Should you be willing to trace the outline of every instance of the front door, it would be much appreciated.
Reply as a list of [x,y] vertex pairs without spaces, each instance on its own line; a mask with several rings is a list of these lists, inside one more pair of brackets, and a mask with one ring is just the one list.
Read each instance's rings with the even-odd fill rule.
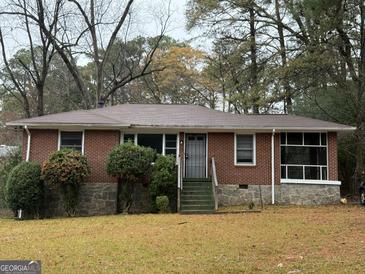
[[206,178],[206,134],[186,134],[185,149],[185,178]]

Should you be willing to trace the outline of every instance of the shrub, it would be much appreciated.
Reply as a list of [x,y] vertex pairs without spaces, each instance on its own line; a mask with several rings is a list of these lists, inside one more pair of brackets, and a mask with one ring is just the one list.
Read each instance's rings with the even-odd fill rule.
[[168,196],[170,201],[176,200],[176,188],[177,190],[176,182],[177,178],[176,169],[176,160],[174,156],[165,156],[159,155],[154,165],[151,177],[151,181],[149,185],[149,191],[153,202],[156,201],[156,197],[164,195]]
[[86,157],[77,151],[69,149],[63,149],[52,154],[48,160],[43,164],[42,171],[42,177],[46,184],[60,186],[61,192],[63,198],[65,210],[68,216],[74,216],[78,200],[79,184],[83,183],[86,177],[89,176],[90,172]]
[[25,210],[26,213],[34,216],[38,214],[42,202],[43,196],[43,187],[41,179],[41,169],[39,163],[29,162],[23,162],[18,165],[12,169],[7,179],[6,186],[6,200],[10,208],[15,212],[20,209]]
[[5,187],[8,176],[11,170],[20,163],[21,163],[22,159],[21,149],[19,148],[15,150],[10,152],[7,156],[0,158],[0,208],[4,208],[8,205],[5,202]]
[[140,181],[140,179],[149,174],[151,170],[151,163],[156,159],[156,153],[153,149],[136,145],[130,142],[116,146],[112,151],[111,151],[107,160],[107,170],[108,174],[118,177],[131,182],[136,181]]
[[120,178],[123,185],[121,188],[124,191],[119,191],[119,202],[118,206],[120,211],[127,213],[132,203],[133,198],[132,195],[134,191],[134,183],[145,182],[147,177],[150,175],[152,168],[152,163],[156,157],[156,153],[153,149],[136,145],[130,142],[116,146],[110,153],[107,160],[107,172],[111,175]]
[[158,211],[162,213],[166,213],[169,212],[169,198],[166,196],[157,196],[156,199],[156,204]]

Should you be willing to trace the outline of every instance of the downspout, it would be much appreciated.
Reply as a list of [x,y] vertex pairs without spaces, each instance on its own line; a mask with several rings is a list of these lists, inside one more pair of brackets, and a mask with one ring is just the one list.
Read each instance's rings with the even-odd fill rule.
[[30,156],[30,150],[31,138],[31,134],[26,124],[24,127],[24,128],[27,133],[28,136],[27,141],[27,145],[26,158],[26,162],[29,162]]
[[272,148],[271,155],[271,176],[272,194],[272,204],[275,204],[275,129],[273,129],[272,132],[272,141],[271,150]]
[[[31,134],[26,124],[24,127],[24,128],[27,133],[28,137],[27,135],[27,143],[26,158],[26,162],[29,162],[30,156],[30,150],[31,138]],[[17,217],[18,219],[22,219],[23,217],[23,211],[24,210],[21,209],[17,210]]]

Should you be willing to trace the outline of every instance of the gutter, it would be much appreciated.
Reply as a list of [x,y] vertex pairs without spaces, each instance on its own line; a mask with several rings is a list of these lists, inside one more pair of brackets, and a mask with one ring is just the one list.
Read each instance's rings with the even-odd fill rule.
[[24,127],[24,128],[26,131],[28,136],[27,141],[27,145],[26,158],[26,162],[29,162],[30,156],[30,152],[31,138],[31,134],[26,124]]
[[272,204],[275,204],[275,129],[272,130],[272,134],[271,157],[271,177],[272,197]]
[[288,127],[250,127],[228,126],[210,126],[198,125],[194,126],[182,125],[154,125],[132,124],[96,124],[84,123],[86,124],[78,123],[32,123],[14,122],[10,122],[5,125],[9,127],[16,126],[27,126],[31,128],[49,129],[72,128],[99,129],[119,129],[123,128],[134,129],[164,129],[197,130],[225,131],[229,130],[238,131],[240,130],[245,131],[249,130],[254,131],[259,131],[266,132],[270,131],[275,130],[279,132],[283,131],[288,132],[295,132],[299,131],[301,132],[312,131],[327,132],[331,131],[338,132],[352,131],[356,130],[356,127]]

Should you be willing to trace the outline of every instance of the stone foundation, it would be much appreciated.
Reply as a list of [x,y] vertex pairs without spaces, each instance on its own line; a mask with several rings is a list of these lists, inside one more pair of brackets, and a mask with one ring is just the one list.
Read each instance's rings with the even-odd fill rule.
[[[76,211],[76,215],[79,216],[107,215],[116,214],[117,210],[117,183],[87,183],[80,186],[79,195],[79,200],[78,205]],[[54,188],[46,187],[45,192],[45,202],[42,215],[45,217],[65,216],[62,198],[59,188],[55,187]]]
[[[332,204],[340,203],[340,186],[334,185],[324,185],[302,184],[282,184],[275,186],[275,204],[282,204],[307,205]],[[256,204],[260,204],[260,187],[261,189],[261,195],[264,204],[271,204],[271,185],[248,185],[247,189],[242,189],[237,185],[224,185],[222,184],[218,186],[218,196],[219,206],[225,206],[246,204],[252,202]]]

